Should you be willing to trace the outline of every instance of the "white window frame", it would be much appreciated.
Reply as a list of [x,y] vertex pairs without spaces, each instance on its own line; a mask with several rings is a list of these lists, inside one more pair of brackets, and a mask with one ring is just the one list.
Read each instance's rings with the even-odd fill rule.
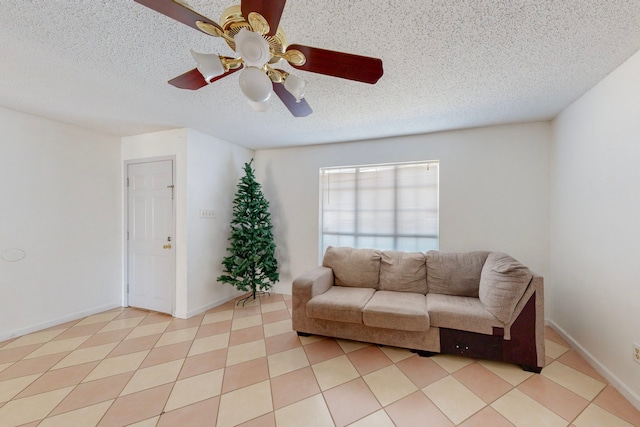
[[[343,246],[366,247],[387,250],[408,250],[398,246],[398,242],[404,239],[424,239],[432,241],[428,246],[408,249],[424,252],[428,250],[439,248],[439,160],[425,161],[332,167],[324,167],[319,169],[319,254],[321,259],[328,245],[341,246],[324,240],[326,236],[344,236],[347,240],[352,238],[354,243]],[[344,174],[347,178],[349,173],[358,174],[372,171],[377,169],[393,170],[393,209],[382,209],[392,216],[393,221],[393,232],[380,233],[368,231],[364,232],[360,231],[360,222],[366,222],[361,219],[363,211],[372,212],[371,209],[361,209],[358,205],[359,194],[361,190],[362,182],[355,175],[352,183],[355,187],[353,191],[353,208],[344,210],[348,215],[353,217],[353,228],[347,231],[333,230],[325,230],[325,214],[327,198],[331,197],[329,174]],[[412,188],[410,187],[398,188],[398,170],[402,168],[410,168],[414,166],[426,167],[431,173],[425,181],[425,188],[415,187],[434,199],[429,200],[431,208],[414,208],[418,212],[425,215],[424,222],[429,222],[429,225],[421,224],[419,228],[428,228],[431,233],[417,232],[407,234],[399,232],[398,217],[411,211],[411,209],[400,209],[397,202],[399,190]],[[362,241],[370,242],[374,239],[393,239],[393,246],[375,247],[376,245],[358,244]],[[391,187],[384,187],[388,191]],[[434,177],[435,173],[435,186],[433,182]],[[333,241],[341,239],[336,237]],[[334,212],[342,210],[338,209]]]

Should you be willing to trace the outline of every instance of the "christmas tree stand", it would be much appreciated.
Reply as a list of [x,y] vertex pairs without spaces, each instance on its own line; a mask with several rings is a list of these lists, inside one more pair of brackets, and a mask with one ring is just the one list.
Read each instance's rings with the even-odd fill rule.
[[247,302],[251,300],[255,300],[259,297],[266,296],[271,296],[270,292],[266,291],[255,291],[253,292],[252,292],[248,295],[247,296],[240,299],[236,302],[236,307],[240,305],[242,302],[242,307],[244,307]]

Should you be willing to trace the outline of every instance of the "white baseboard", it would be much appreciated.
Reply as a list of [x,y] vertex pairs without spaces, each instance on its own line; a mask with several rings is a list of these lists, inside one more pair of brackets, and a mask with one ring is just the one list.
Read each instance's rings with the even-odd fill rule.
[[183,317],[176,313],[176,317],[183,318],[190,318],[232,300],[241,296],[247,292],[241,291],[237,291],[229,296],[221,298],[198,308],[189,311],[184,315],[187,317]]
[[279,282],[275,284],[272,289],[275,293],[280,294],[290,295],[292,294],[291,283],[287,283]]
[[546,320],[545,323],[550,326],[582,356],[585,360],[615,388],[634,406],[640,411],[640,396],[636,393],[626,384],[597,359],[564,330],[554,322],[550,320]]
[[[246,291],[235,291],[232,295],[225,297],[219,299],[202,306],[193,310],[186,312],[187,313],[176,312],[175,317],[187,319],[200,314],[213,308],[246,294]],[[271,292],[281,294],[291,294],[291,290],[290,286],[279,286],[279,283],[271,288]]]
[[115,302],[113,303],[104,305],[81,311],[50,320],[49,320],[17,330],[3,333],[0,333],[0,341],[3,341],[35,332],[69,322],[75,320],[122,306],[119,302]]

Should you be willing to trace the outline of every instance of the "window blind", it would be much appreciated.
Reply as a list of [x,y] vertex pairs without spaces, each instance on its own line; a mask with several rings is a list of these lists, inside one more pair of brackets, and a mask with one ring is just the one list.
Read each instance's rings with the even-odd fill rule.
[[424,162],[372,165],[320,169],[320,193],[322,199],[320,205],[320,219],[322,254],[329,245],[387,250],[424,251],[438,248],[438,211],[439,163],[435,161]]

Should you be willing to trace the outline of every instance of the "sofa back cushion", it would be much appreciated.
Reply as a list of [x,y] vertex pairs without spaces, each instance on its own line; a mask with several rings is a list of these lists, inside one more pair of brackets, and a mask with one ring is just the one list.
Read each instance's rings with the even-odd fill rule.
[[323,260],[323,266],[331,268],[334,274],[334,284],[338,286],[359,287],[378,289],[379,280],[381,251],[373,249],[362,249],[347,247],[335,247],[329,246],[326,251]]
[[425,255],[421,252],[383,251],[381,254],[380,273],[379,290],[408,292],[426,294],[427,293],[426,270]]
[[436,251],[429,251],[426,255],[427,279],[428,292],[442,294],[457,296],[478,297],[480,278],[484,263],[490,253],[486,251],[480,251],[465,253],[451,253]]
[[505,323],[508,323],[518,302],[522,297],[534,274],[528,268],[507,254],[501,253],[493,252],[489,254],[482,270],[479,287],[479,298],[485,308],[499,320]]

